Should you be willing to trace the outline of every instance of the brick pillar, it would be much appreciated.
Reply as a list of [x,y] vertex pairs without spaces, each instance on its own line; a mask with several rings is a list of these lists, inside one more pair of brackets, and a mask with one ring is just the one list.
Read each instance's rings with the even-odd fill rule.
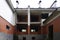
[[28,26],[28,34],[30,34],[30,26]]

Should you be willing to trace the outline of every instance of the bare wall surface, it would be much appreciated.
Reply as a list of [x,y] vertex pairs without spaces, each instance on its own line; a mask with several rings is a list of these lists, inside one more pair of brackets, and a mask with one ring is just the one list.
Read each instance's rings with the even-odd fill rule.
[[49,32],[48,31],[49,26],[53,25],[53,40],[60,40],[59,36],[60,38],[60,16],[58,17],[54,20],[48,24],[44,26],[43,30],[43,34],[47,34],[47,36]]
[[8,34],[1,32],[0,33],[0,40],[13,40],[13,34]]
[[26,40],[32,40],[32,37],[35,37],[35,40],[40,40],[44,38],[42,37],[44,36],[40,35],[36,34],[38,35],[18,35],[18,40],[23,40],[23,37],[26,37]]
[[60,32],[54,32],[53,35],[53,40],[60,40]]
[[[0,40],[13,40],[13,36],[14,30],[14,26],[10,24],[10,23],[0,16]],[[8,25],[8,26],[7,27],[7,25]]]
[[13,34],[14,32],[14,26],[10,24],[10,23],[0,16],[0,32],[3,32],[9,34]]

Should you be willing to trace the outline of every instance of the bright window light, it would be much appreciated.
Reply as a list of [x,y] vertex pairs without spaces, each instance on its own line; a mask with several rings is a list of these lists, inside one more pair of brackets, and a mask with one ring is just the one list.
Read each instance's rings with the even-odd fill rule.
[[26,29],[22,29],[22,32],[26,32]]
[[33,29],[31,29],[31,32],[35,32],[35,30]]

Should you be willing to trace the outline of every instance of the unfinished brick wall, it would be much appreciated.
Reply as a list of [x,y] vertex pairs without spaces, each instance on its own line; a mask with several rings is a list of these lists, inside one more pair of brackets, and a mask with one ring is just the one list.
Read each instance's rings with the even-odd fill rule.
[[10,24],[10,23],[0,16],[0,32],[6,33],[9,34],[13,34],[14,32],[14,26]]

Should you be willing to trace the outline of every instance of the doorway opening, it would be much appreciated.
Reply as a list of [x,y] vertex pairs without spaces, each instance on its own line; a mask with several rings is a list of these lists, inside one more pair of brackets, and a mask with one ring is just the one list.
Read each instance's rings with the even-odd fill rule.
[[53,25],[50,25],[48,29],[49,32],[48,35],[49,40],[53,40]]
[[32,37],[32,40],[35,40],[35,37]]
[[26,37],[23,37],[23,40],[26,40]]

